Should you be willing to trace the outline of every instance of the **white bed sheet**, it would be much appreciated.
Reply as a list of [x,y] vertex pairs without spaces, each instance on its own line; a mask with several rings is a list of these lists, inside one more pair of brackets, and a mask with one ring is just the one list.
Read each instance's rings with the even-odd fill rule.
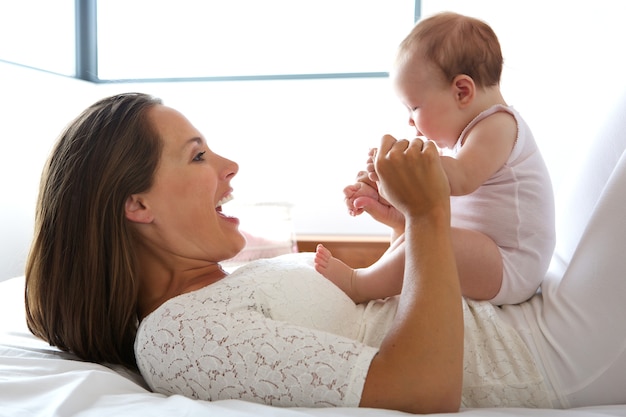
[[[0,416],[20,417],[33,416],[148,416],[153,417],[168,416],[223,416],[227,417],[272,416],[316,416],[339,417],[398,416],[407,414],[395,411],[351,408],[278,408],[236,400],[208,402],[194,400],[180,396],[168,397],[150,392],[139,376],[119,368],[113,369],[100,365],[77,360],[73,355],[59,351],[33,336],[27,329],[24,318],[23,292],[24,284],[23,276],[0,282],[0,387]],[[620,406],[605,406],[563,410],[511,409],[471,409],[461,410],[461,415],[502,417],[521,416],[626,416],[626,405]]]

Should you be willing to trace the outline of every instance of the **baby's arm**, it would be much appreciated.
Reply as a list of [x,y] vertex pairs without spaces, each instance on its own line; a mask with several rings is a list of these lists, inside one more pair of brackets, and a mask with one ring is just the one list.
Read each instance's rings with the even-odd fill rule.
[[504,112],[498,112],[486,118],[475,125],[468,134],[458,153],[455,157],[442,157],[442,163],[451,187],[451,195],[459,196],[469,194],[477,189],[505,164],[510,155],[517,137],[517,123],[511,114]]
[[[473,192],[498,171],[507,162],[517,137],[517,123],[511,114],[504,112],[498,112],[481,121],[470,131],[455,158],[442,157],[442,164],[448,178],[452,195],[460,196]],[[489,237],[478,231],[454,228],[452,231],[454,251],[463,295],[469,298],[484,300],[492,299],[498,292],[502,284],[503,274],[502,256],[496,243]]]

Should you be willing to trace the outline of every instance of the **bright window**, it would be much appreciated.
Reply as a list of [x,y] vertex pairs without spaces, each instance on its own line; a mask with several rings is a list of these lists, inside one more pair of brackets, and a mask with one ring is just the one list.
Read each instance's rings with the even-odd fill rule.
[[233,77],[286,75],[384,73],[388,70],[395,47],[414,24],[416,0],[212,0],[99,0],[97,4],[98,78],[104,80],[154,78],[180,78]]
[[64,75],[73,76],[96,82],[133,80],[216,79],[326,78],[364,76],[386,76],[395,47],[411,28],[419,11],[419,0],[117,0],[0,0],[0,59]]
[[0,0],[0,59],[69,76],[75,76],[75,31],[74,0]]

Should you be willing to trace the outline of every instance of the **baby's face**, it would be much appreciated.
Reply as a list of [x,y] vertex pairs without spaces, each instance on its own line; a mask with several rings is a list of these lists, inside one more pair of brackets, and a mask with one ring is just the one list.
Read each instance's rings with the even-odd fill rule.
[[437,68],[420,57],[400,61],[391,75],[394,88],[400,100],[409,112],[409,125],[415,127],[417,136],[424,136],[428,139],[434,141],[439,147],[452,148],[458,138],[456,122],[458,108],[452,86],[445,81]]

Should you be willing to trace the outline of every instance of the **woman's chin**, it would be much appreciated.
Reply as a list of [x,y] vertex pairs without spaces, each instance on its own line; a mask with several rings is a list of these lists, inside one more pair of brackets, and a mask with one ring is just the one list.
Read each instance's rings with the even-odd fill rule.
[[236,256],[237,255],[242,252],[245,247],[247,243],[246,237],[245,236],[241,231],[237,230],[239,236],[238,237],[238,242],[233,242],[233,251],[232,255],[229,259]]

